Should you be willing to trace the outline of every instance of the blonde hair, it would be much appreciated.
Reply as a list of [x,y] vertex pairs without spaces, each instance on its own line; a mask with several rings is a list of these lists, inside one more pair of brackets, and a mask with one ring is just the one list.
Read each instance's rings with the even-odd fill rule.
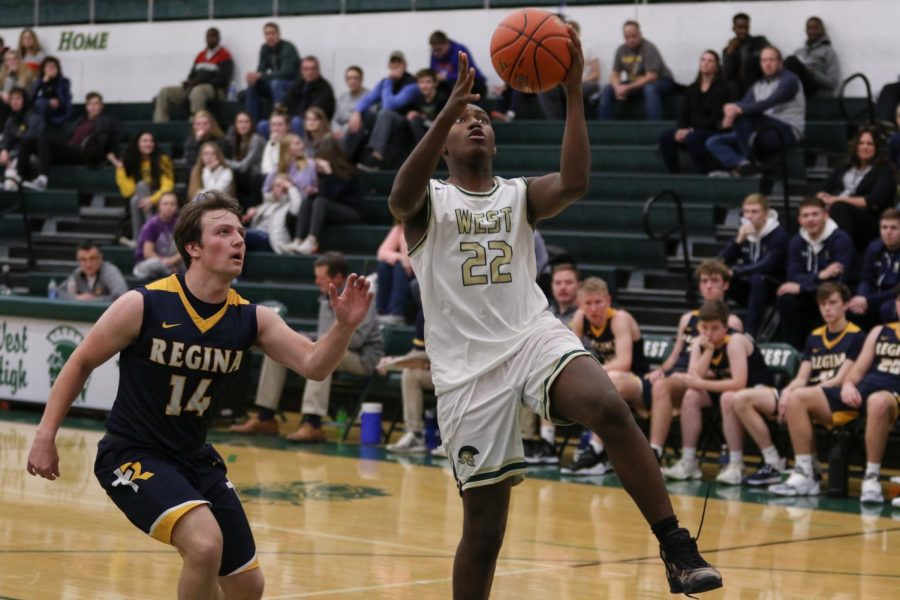
[[[294,140],[299,140],[305,144],[301,137],[294,133],[288,133],[281,138],[279,148],[279,155],[277,172],[281,174],[288,174],[292,159],[290,152],[290,146]],[[305,155],[295,160],[299,170],[306,168],[308,159]]]
[[9,49],[3,56],[3,63],[0,69],[0,84],[4,83],[9,75],[8,69],[5,63],[5,57],[11,54],[16,56],[19,61],[19,68],[16,75],[15,87],[20,87],[26,90],[29,96],[31,95],[31,89],[36,75],[34,71],[25,65],[19,52],[13,49]]
[[198,118],[207,118],[210,123],[210,133],[215,139],[223,138],[225,135],[214,116],[209,111],[203,110],[199,110],[193,116],[191,122],[193,128],[193,123]]
[[753,204],[758,205],[765,211],[769,211],[769,203],[768,198],[766,195],[759,193],[754,193],[747,196],[743,201],[742,206],[751,205]]
[[[191,171],[189,180],[188,193],[188,198],[193,198],[203,189],[202,176],[202,172],[204,167],[203,158],[203,152],[208,147],[213,148],[219,162],[221,166],[227,167],[226,159],[221,148],[216,142],[209,141],[203,143],[200,148],[197,159]],[[234,186],[233,182],[231,188],[225,192],[230,195],[234,195]]]
[[607,283],[602,279],[598,277],[587,277],[582,282],[578,292],[579,297],[590,293],[597,293],[609,296],[609,291]]

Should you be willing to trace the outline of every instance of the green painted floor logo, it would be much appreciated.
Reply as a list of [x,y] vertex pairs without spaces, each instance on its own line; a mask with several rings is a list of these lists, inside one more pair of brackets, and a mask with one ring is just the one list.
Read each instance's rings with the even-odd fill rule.
[[390,495],[383,490],[378,488],[337,483],[331,483],[295,481],[265,485],[238,487],[238,492],[244,502],[268,504],[287,504],[299,506],[308,500],[317,501],[335,501],[340,502],[377,497],[384,497]]

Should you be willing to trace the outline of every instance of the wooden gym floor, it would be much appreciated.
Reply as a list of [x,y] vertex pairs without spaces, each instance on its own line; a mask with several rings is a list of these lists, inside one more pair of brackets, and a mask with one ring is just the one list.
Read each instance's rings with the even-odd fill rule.
[[[243,439],[216,432],[211,439],[228,462],[230,479],[239,490],[256,537],[260,561],[266,577],[266,598],[407,599],[451,598],[451,564],[461,527],[461,505],[446,460],[386,458],[381,449],[331,443],[301,449],[272,438]],[[53,483],[27,475],[25,465],[38,414],[17,410],[0,412],[0,599],[81,599],[174,598],[180,562],[177,552],[136,530],[105,496],[91,469],[102,428],[98,421],[69,418],[59,435],[62,478]],[[900,589],[900,519],[900,511],[886,507],[863,513],[855,498],[839,501],[825,498],[773,501],[764,493],[713,487],[699,544],[706,558],[723,572],[726,587],[702,598],[889,598]],[[669,595],[655,540],[614,475],[561,482],[556,469],[539,469],[514,490],[509,525],[494,584],[492,599],[663,598]],[[705,483],[669,484],[680,522],[696,533],[706,489]]]

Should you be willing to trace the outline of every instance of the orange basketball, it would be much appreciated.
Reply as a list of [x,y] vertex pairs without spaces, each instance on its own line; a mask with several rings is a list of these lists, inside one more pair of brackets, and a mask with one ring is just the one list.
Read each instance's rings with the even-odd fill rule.
[[527,93],[535,93],[549,90],[563,81],[572,63],[572,57],[568,46],[569,38],[566,26],[558,17],[545,10],[533,8],[525,8],[513,12],[501,21],[492,37],[490,50],[493,66],[502,79],[515,89]]

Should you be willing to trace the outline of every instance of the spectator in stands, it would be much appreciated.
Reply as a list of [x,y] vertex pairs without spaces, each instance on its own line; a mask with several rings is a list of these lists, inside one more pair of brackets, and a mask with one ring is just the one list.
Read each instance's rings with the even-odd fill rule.
[[356,104],[370,91],[363,86],[363,71],[361,67],[353,65],[346,69],[345,74],[345,82],[348,89],[337,98],[335,113],[332,120],[331,129],[336,137],[342,138],[347,129],[351,116],[355,110]]
[[58,289],[58,299],[64,300],[87,301],[96,301],[110,303],[129,290],[121,271],[113,264],[103,260],[103,256],[98,246],[94,242],[86,241],[80,244],[76,251],[76,258],[78,266],[74,271]]
[[482,99],[486,97],[486,78],[474,62],[474,55],[466,46],[450,39],[442,30],[436,30],[429,36],[429,44],[431,48],[431,54],[429,67],[435,74],[439,86],[445,94],[449,95],[459,76],[459,52],[465,52],[469,60],[469,67],[475,69],[475,78],[472,88],[472,93],[481,95]]
[[164,277],[183,269],[183,261],[174,240],[174,229],[177,222],[178,212],[178,200],[174,192],[167,192],[161,196],[157,210],[157,214],[148,220],[143,226],[135,248],[133,273],[135,277],[144,280],[151,280]]
[[406,115],[407,122],[412,133],[413,143],[416,144],[422,139],[437,115],[443,108],[447,101],[448,97],[446,93],[438,87],[435,73],[429,69],[423,69],[416,73],[416,80],[420,93],[420,97],[413,107]]
[[[695,309],[681,315],[678,325],[678,334],[669,355],[659,368],[653,370],[644,378],[648,383],[643,385],[645,395],[649,383],[652,406],[649,441],[658,461],[662,464],[665,442],[668,437],[675,407],[679,407],[688,389],[684,379],[674,375],[688,371],[694,341],[700,336],[699,327],[699,311]],[[731,280],[729,269],[719,260],[705,260],[697,268],[694,273],[703,302],[723,302]],[[728,329],[743,332],[743,324],[736,315],[730,314],[728,318]]]
[[[755,170],[750,161],[752,143],[759,156],[771,155],[780,148],[779,131],[788,147],[795,145],[802,139],[805,127],[805,99],[799,78],[789,71],[784,70],[780,50],[769,45],[760,53],[760,61],[763,78],[755,82],[740,102],[725,104],[722,128],[728,129],[733,127],[733,131],[716,135],[707,140],[707,148],[715,159],[733,176],[751,175]],[[777,132],[770,129],[762,130],[766,126],[774,127]]]
[[711,50],[707,50],[701,55],[699,69],[696,79],[685,91],[682,107],[675,128],[664,130],[659,138],[660,150],[669,173],[680,173],[679,147],[688,151],[699,173],[704,174],[709,173],[709,157],[706,147],[706,140],[717,132],[723,117],[723,107],[728,99],[727,89],[721,77],[721,71],[718,54]]
[[231,151],[231,158],[226,159],[226,163],[233,173],[238,198],[245,210],[250,205],[258,203],[262,179],[261,170],[262,155],[266,142],[254,129],[252,118],[246,111],[241,111],[236,116],[233,124],[226,135],[227,144]]
[[188,189],[188,198],[193,199],[197,193],[213,190],[223,192],[231,196],[235,194],[233,173],[226,163],[226,159],[219,145],[212,141],[203,143],[200,150],[200,154],[191,170]]
[[211,26],[206,32],[206,47],[199,52],[186,79],[178,86],[169,86],[161,88],[156,99],[153,122],[169,122],[172,107],[188,105],[190,116],[200,111],[208,111],[212,102],[225,102],[229,85],[233,82],[234,68],[234,61],[228,50],[220,44],[221,38],[219,30]]
[[851,236],[858,253],[862,254],[870,242],[878,237],[879,215],[885,210],[894,206],[897,189],[897,183],[891,166],[882,152],[881,139],[877,130],[870,127],[861,127],[852,139],[847,163],[839,166],[832,171],[823,190],[816,195],[826,206],[830,216],[840,228]]
[[[805,428],[811,435],[811,424],[806,410],[813,406],[817,417],[828,414],[827,425],[832,425],[828,397],[840,402],[840,386],[859,354],[865,338],[865,333],[846,319],[847,302],[850,297],[850,290],[842,284],[825,283],[818,288],[816,296],[819,309],[825,325],[812,331],[806,341],[799,370],[790,383],[780,389],[759,387],[739,391],[729,405],[723,404],[722,408],[724,427],[734,438],[743,437],[743,430],[747,431],[760,449],[764,460],[756,472],[744,478],[742,484],[754,486],[772,484],[769,490],[782,495],[805,495],[813,490],[804,481],[797,481],[797,474],[807,475],[812,480],[814,471],[810,449],[811,442],[803,432],[803,424],[796,422],[800,414],[806,421]],[[781,483],[780,472],[784,470],[785,464],[774,444],[766,419],[784,422],[786,414],[792,439],[799,438],[795,450],[798,454],[807,455],[810,460],[796,460],[798,467],[784,485],[774,485]]]
[[197,161],[201,145],[211,141],[219,145],[224,155],[231,154],[227,139],[213,115],[206,110],[196,112],[192,121],[192,132],[186,139],[184,143],[183,154],[185,162],[189,165],[194,165]]
[[33,109],[28,93],[24,89],[16,87],[9,92],[9,100],[10,112],[4,125],[2,139],[0,143],[0,167],[5,168],[6,179],[3,186],[8,190],[15,190],[21,179],[17,170],[17,160],[23,143],[32,138],[37,138],[43,134],[45,127],[45,123],[39,111]]
[[827,35],[823,21],[818,17],[813,16],[808,19],[806,23],[807,42],[785,60],[785,68],[791,70],[801,79],[806,97],[821,96],[833,96],[840,82],[840,76],[837,56]]
[[298,51],[292,43],[281,39],[278,24],[269,21],[264,26],[265,43],[261,46],[256,70],[246,73],[245,78],[248,85],[245,98],[247,110],[255,122],[259,120],[261,113],[261,104],[263,100],[270,100],[272,105],[281,103],[284,96],[298,77],[300,60]]
[[610,83],[602,88],[599,113],[601,119],[607,120],[614,119],[616,102],[624,102],[643,97],[646,120],[662,120],[662,98],[676,91],[672,75],[656,46],[648,40],[643,39],[639,25],[636,21],[630,20],[625,22],[623,29],[625,43],[617,48],[612,69]]
[[302,136],[307,143],[307,151],[312,154],[324,143],[329,145],[335,138],[329,127],[329,123],[325,114],[322,110],[316,107],[312,107],[306,111]]
[[0,71],[0,126],[4,123],[10,111],[9,106],[9,94],[13,88],[18,87],[26,91],[29,99],[33,90],[35,80],[37,76],[35,72],[28,68],[22,66],[20,57],[17,51],[9,49],[3,55],[3,65]]
[[281,112],[274,112],[270,115],[269,122],[269,127],[270,131],[268,139],[264,145],[262,155],[260,166],[261,173],[264,177],[277,169],[281,148],[281,140],[288,132],[288,125],[287,116]]
[[828,281],[846,283],[851,280],[855,255],[852,241],[847,233],[839,229],[836,223],[829,218],[822,201],[813,197],[807,197],[800,203],[798,219],[801,229],[789,242],[787,260],[787,281],[777,289],[777,304],[784,340],[799,349],[810,330],[817,324],[815,300],[815,292],[819,285]]
[[789,238],[787,231],[780,225],[777,211],[769,208],[768,198],[764,195],[756,193],[747,196],[743,202],[741,224],[735,237],[728,243],[719,256],[731,270],[730,297],[746,308],[744,319],[746,332],[756,338],[765,310],[770,305],[779,284],[784,281],[786,260]]
[[[583,98],[587,105],[594,106],[599,102],[601,73],[599,57],[595,49],[589,46],[583,47],[584,57],[584,71],[582,77],[582,92]],[[566,97],[562,86],[557,86],[549,90],[538,94],[537,98],[543,114],[546,119],[557,120],[565,120]],[[573,27],[578,35],[582,35],[579,23],[573,20],[568,20],[567,23]]]
[[381,161],[391,134],[398,124],[413,106],[420,95],[415,79],[406,69],[405,55],[400,51],[394,51],[389,56],[388,75],[377,83],[371,91],[358,102],[350,119],[343,141],[345,154],[352,163],[365,148],[365,142],[369,140],[369,147],[373,150],[372,157],[375,161]]
[[58,59],[49,55],[42,61],[40,70],[33,94],[34,102],[36,110],[40,111],[47,125],[62,125],[70,119],[72,111],[71,85],[69,79],[63,76]]
[[303,200],[317,193],[317,185],[316,164],[313,158],[308,155],[305,144],[302,138],[296,134],[290,133],[282,137],[279,158],[277,169],[267,175],[263,184],[263,193],[270,191],[277,175],[287,175],[292,184],[297,190]]
[[[385,356],[380,360],[376,369],[383,377],[389,369],[401,369],[401,397],[405,432],[398,441],[386,446],[387,452],[398,454],[414,454],[427,452],[427,446],[424,434],[425,424],[423,419],[424,391],[434,391],[434,386],[431,373],[430,364],[424,351],[424,317],[417,319],[415,335],[412,341],[412,346],[408,353],[402,356]],[[446,456],[439,447],[431,451],[433,456]]]
[[[291,129],[296,133],[301,133],[303,129],[302,121],[307,110],[312,107],[317,107],[323,110],[329,121],[335,113],[335,97],[331,84],[321,76],[319,63],[317,57],[309,55],[303,58],[301,64],[301,78],[296,81],[284,97],[279,105],[291,118]],[[258,130],[261,135],[268,135],[263,126],[266,121],[261,121]]]
[[894,311],[894,299],[896,290],[900,288],[900,210],[891,207],[882,213],[880,221],[880,237],[870,243],[863,257],[861,277],[856,295],[849,301],[848,307],[852,319],[865,326],[870,326],[897,320],[897,315]]
[[36,74],[40,71],[42,62],[45,57],[42,47],[34,31],[29,28],[24,28],[20,34],[18,46],[18,53],[21,58],[24,65]]
[[566,325],[569,325],[571,320],[579,308],[578,302],[579,276],[577,268],[572,263],[564,263],[553,266],[551,283],[552,289],[552,300],[549,307],[550,312]]
[[750,17],[744,13],[738,13],[732,18],[734,36],[723,50],[722,54],[724,78],[730,88],[730,94],[735,97],[743,96],[752,85],[763,76],[760,67],[760,57],[762,50],[770,44],[764,36],[751,36],[750,31]]
[[395,223],[377,250],[378,265],[377,270],[376,310],[378,315],[378,321],[384,324],[395,325],[400,325],[404,323],[410,283],[414,276],[408,253],[407,245],[401,223]]
[[527,94],[514,89],[508,85],[504,84],[503,86],[496,86],[492,87],[492,91],[497,97],[495,109],[490,112],[491,119],[496,122],[509,122],[515,120],[523,101],[527,98],[535,96],[534,94]]
[[[729,331],[728,322],[730,314],[727,304],[721,301],[706,301],[699,310],[699,335],[692,344],[690,361],[687,372],[672,375],[682,379],[687,388],[682,402],[680,420],[683,447],[681,459],[674,466],[661,469],[666,478],[679,480],[700,479],[702,475],[697,458],[697,447],[702,427],[702,409],[720,402],[723,407],[731,406],[738,391],[760,385],[774,386],[774,379],[753,339],[739,332]],[[717,482],[732,485],[740,484],[743,477],[743,430],[739,442],[733,431],[725,430],[729,451],[729,460],[716,477]]]
[[133,248],[143,225],[163,194],[174,190],[174,171],[171,158],[162,152],[156,142],[152,133],[148,131],[141,131],[131,143],[126,147],[121,160],[116,159],[116,182],[122,197],[129,200],[129,208],[131,216],[132,236],[131,240],[123,239],[119,242]]
[[[900,406],[900,370],[898,364],[900,353],[900,322],[895,322],[874,327],[868,335],[858,358],[842,385],[840,398],[843,404],[858,410],[857,414],[866,415],[865,445],[866,449],[866,466],[861,489],[860,502],[866,504],[880,504],[885,501],[879,478],[888,437],[897,419]],[[900,501],[896,497],[892,502],[893,508],[900,508]],[[900,307],[900,289],[895,299],[895,307]]]
[[[230,427],[231,432],[247,434],[265,433],[278,434],[278,426],[274,419],[283,388],[286,368],[265,356],[261,369],[255,404],[260,407],[258,414],[249,418],[246,422]],[[363,321],[353,334],[348,349],[336,371],[364,376],[371,375],[384,353],[383,333],[375,318],[374,302]],[[344,287],[348,273],[348,266],[345,257],[337,252],[328,252],[317,258],[314,264],[315,281],[321,292],[318,319],[317,332],[309,336],[314,339],[325,334],[334,325],[334,315],[329,300],[329,288],[333,285],[338,291]],[[290,441],[300,443],[313,443],[325,441],[325,434],[322,428],[322,418],[327,414],[332,376],[320,382],[307,380],[304,390],[301,409],[303,414],[299,429],[286,437]]]
[[249,224],[246,234],[245,240],[248,251],[273,252],[277,254],[283,254],[290,240],[287,218],[289,214],[297,214],[301,202],[300,193],[293,185],[287,175],[279,174],[274,179],[271,191],[263,194],[263,203],[257,206],[250,207],[242,218],[244,222]]
[[[117,160],[116,154],[118,145],[123,136],[123,131],[120,123],[115,117],[105,114],[102,96],[96,92],[88,92],[85,102],[85,114],[77,120],[69,140],[60,140],[56,136],[44,134],[24,140],[20,150],[20,174],[32,189],[46,189],[51,164],[69,164],[93,166],[99,166],[105,161],[115,164]],[[37,154],[39,164],[33,169],[31,157]]]
[[5,43],[5,42],[4,38],[0,37],[0,57],[4,56],[6,52],[6,51],[10,49]]
[[317,195],[302,203],[298,217],[295,239],[301,240],[299,245],[295,243],[292,249],[295,253],[306,255],[315,254],[318,250],[321,233],[326,224],[352,224],[361,221],[362,195],[358,184],[357,171],[344,155],[337,141],[330,135],[322,140],[315,151],[315,159],[317,174]]
[[[645,408],[641,399],[639,382],[637,397],[629,393],[632,377],[642,377],[649,369],[643,350],[643,343],[640,328],[633,316],[625,310],[612,308],[612,299],[605,281],[596,277],[588,277],[583,281],[578,294],[579,308],[569,323],[569,327],[583,342],[586,348],[602,365],[620,393],[634,410],[641,410]],[[596,434],[592,434],[591,442],[568,467],[563,467],[561,473],[569,475],[601,475],[611,470],[611,464],[600,439]]]

